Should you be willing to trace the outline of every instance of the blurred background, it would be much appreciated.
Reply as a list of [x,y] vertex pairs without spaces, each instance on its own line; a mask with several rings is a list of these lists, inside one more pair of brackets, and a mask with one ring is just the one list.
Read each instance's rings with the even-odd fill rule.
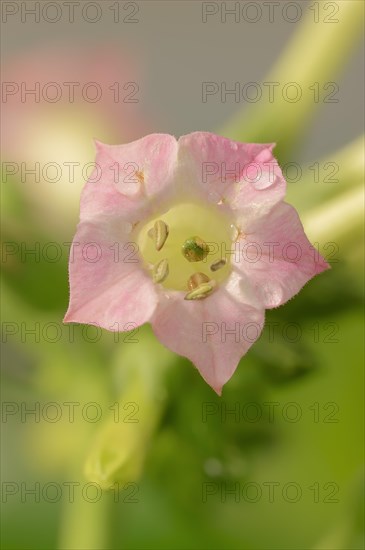
[[[360,1],[312,2],[87,1],[72,2],[2,2],[2,547],[8,549],[354,549],[363,548],[363,477],[364,409],[362,289],[363,271],[363,46],[362,41],[363,5]],[[77,224],[80,191],[92,168],[95,138],[106,143],[124,143],[155,131],[180,135],[197,130],[212,131],[240,141],[277,142],[277,156],[288,181],[288,201],[298,209],[309,237],[333,268],[310,282],[294,300],[277,310],[268,311],[263,335],[244,358],[219,399],[188,362],[164,349],[146,327],[117,335],[91,327],[61,324],[68,302],[68,250]]]

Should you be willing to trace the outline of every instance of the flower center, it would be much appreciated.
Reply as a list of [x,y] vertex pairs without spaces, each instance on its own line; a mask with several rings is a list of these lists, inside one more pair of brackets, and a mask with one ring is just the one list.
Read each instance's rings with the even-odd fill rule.
[[150,272],[154,282],[162,284],[165,288],[190,292],[185,299],[199,299],[207,296],[216,284],[223,281],[228,275],[230,271],[230,255],[232,251],[232,239],[236,228],[230,224],[229,218],[213,205],[206,205],[191,203],[184,203],[173,206],[166,212],[147,221],[139,231],[137,238],[138,247],[145,266]]

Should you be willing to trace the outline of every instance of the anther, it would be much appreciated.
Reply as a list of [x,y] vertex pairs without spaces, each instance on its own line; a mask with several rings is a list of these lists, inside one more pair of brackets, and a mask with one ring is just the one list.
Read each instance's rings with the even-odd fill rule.
[[226,260],[224,259],[220,259],[215,262],[210,266],[210,270],[214,272],[222,268],[226,265]]
[[169,267],[167,259],[163,259],[157,264],[153,267],[152,276],[154,283],[162,283],[167,277],[169,273]]
[[205,299],[213,290],[215,286],[215,281],[209,281],[211,282],[202,283],[197,287],[185,295],[184,299],[187,300],[194,300]]
[[192,275],[189,279],[187,285],[190,291],[196,288],[200,285],[200,284],[209,282],[210,280],[208,276],[203,273],[199,272],[197,272]]
[[169,228],[165,222],[161,220],[157,220],[152,228],[148,231],[148,235],[154,240],[155,246],[157,251],[160,251],[164,245],[169,234]]

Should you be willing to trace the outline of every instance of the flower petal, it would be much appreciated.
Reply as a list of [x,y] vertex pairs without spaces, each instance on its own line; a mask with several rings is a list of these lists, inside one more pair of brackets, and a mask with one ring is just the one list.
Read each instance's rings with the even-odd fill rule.
[[247,277],[263,306],[269,308],[280,306],[294,296],[311,278],[330,267],[322,257],[313,247],[307,238],[296,210],[290,205],[284,202],[272,209],[267,216],[245,223],[243,229],[243,234],[239,240],[239,253],[234,255],[232,261],[238,270]]
[[72,245],[69,266],[70,288],[70,304],[63,322],[74,322],[98,325],[108,330],[115,331],[131,330],[135,326],[139,326],[148,321],[152,315],[156,306],[157,298],[154,286],[151,279],[140,266],[140,261],[137,255],[135,243],[128,242],[128,234],[132,226],[120,219],[111,221],[109,217],[105,216],[103,221],[99,219],[97,223],[84,221],[80,223]]
[[206,382],[220,395],[223,386],[233,374],[240,359],[259,336],[264,322],[264,309],[259,310],[250,305],[238,302],[235,297],[230,294],[227,288],[221,287],[214,292],[208,298],[191,302],[183,299],[183,294],[179,292],[172,293],[159,298],[159,304],[151,321],[155,333],[159,340],[171,350],[190,359],[198,369]]
[[272,154],[273,144],[255,144],[239,143],[217,135],[206,132],[196,132],[180,137],[179,142],[179,164],[184,172],[186,180],[194,182],[196,187],[212,202],[219,203],[221,201],[232,209],[240,211],[243,215],[252,217],[268,212],[274,204],[283,199],[285,195],[286,183],[279,166]]
[[153,211],[154,204],[158,202],[161,197],[165,200],[174,192],[173,177],[176,165],[177,151],[177,142],[174,137],[166,134],[152,134],[131,143],[122,145],[105,145],[96,141],[97,152],[95,169],[84,188],[82,195],[80,213],[81,220],[92,219],[101,214],[122,217],[131,221],[140,219]]

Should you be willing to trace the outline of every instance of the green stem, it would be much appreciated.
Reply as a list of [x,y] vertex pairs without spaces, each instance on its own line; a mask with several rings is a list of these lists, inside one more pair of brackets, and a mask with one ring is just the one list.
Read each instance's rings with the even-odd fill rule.
[[[329,201],[363,183],[364,179],[364,136],[360,136],[340,150],[335,152],[331,156],[321,159],[315,163],[309,163],[306,168],[302,167],[303,171],[302,175],[299,181],[295,183],[288,183],[288,187],[286,200],[295,205],[301,215],[305,214],[310,210]],[[318,174],[315,175],[314,169],[318,169]]]
[[[303,128],[309,124],[311,115],[323,100],[323,93],[331,93],[331,87],[324,91],[323,87],[327,82],[332,81],[345,63],[362,32],[363,10],[363,3],[356,0],[348,0],[335,3],[340,8],[336,16],[338,22],[325,22],[326,14],[320,2],[321,12],[318,23],[314,21],[314,12],[309,9],[306,16],[284,52],[270,74],[265,78],[264,82],[278,83],[274,102],[257,102],[241,112],[237,113],[229,123],[221,129],[221,134],[235,140],[250,142],[278,142],[276,154],[281,161],[287,160],[297,141],[303,133]],[[284,85],[291,82],[296,84],[302,90],[302,97],[296,102],[291,103],[281,92]],[[315,97],[315,90],[311,87],[319,85],[320,99]]]
[[[63,515],[59,538],[59,550],[100,550],[108,547],[109,526],[108,525],[110,495],[102,492],[100,488],[95,488],[82,481],[74,490],[74,502],[67,502],[63,510]],[[72,476],[74,480],[82,480],[82,475],[80,471]],[[95,498],[96,502],[92,502]]]
[[148,328],[144,327],[139,333],[141,339],[137,344],[121,345],[115,358],[118,378],[117,383],[120,387],[119,398],[111,408],[112,412],[95,436],[93,444],[85,465],[85,473],[88,479],[98,483],[103,489],[108,489],[115,484],[135,483],[141,476],[149,443],[157,427],[164,408],[166,396],[163,379],[166,370],[175,360],[176,356],[161,345]]
[[309,210],[305,216],[303,216],[302,221],[309,239],[318,241],[321,244],[332,242],[344,244],[363,224],[363,206],[364,196],[363,185],[354,188],[347,192],[340,195],[320,206]]

